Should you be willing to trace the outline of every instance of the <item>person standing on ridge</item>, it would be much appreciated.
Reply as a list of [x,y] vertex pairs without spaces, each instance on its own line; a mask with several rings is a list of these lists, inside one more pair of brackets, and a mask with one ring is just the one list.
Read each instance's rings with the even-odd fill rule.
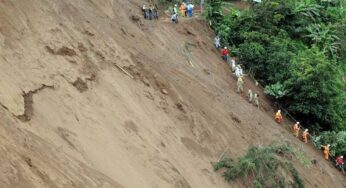
[[192,17],[193,13],[193,11],[194,5],[193,5],[190,3],[188,3],[187,8],[187,13],[188,17]]
[[305,129],[305,130],[302,135],[302,138],[304,143],[308,143],[308,129]]
[[178,13],[177,8],[177,4],[175,4],[173,10],[173,14],[177,14]]
[[227,48],[228,47],[224,47],[221,51],[221,55],[223,60],[227,63],[229,54],[229,52]]
[[185,2],[183,2],[180,7],[179,10],[180,8],[181,16],[184,17],[186,16],[186,7]]
[[154,19],[158,20],[158,7],[156,3],[154,6],[153,13]]
[[322,148],[323,146],[324,152],[323,150],[325,160],[328,160],[329,158],[330,144],[326,144],[328,145],[321,145]]
[[275,119],[274,117],[275,121],[279,124],[281,124],[282,120],[283,119],[281,114],[281,110],[278,110],[276,114],[275,115]]
[[242,93],[243,91],[243,86],[244,82],[242,78],[243,77],[239,77],[237,81],[237,93]]
[[299,126],[300,122],[296,122],[293,126],[292,129],[293,135],[296,137],[300,136],[299,135],[300,127]]
[[153,6],[151,5],[149,5],[148,14],[149,20],[152,20],[153,16]]
[[143,5],[142,10],[144,18],[145,19],[147,19],[147,10],[146,5]]

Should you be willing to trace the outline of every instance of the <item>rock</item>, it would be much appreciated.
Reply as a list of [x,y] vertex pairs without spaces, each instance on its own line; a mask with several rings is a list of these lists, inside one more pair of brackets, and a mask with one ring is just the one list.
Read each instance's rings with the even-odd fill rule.
[[165,89],[161,89],[161,92],[166,95],[168,95],[168,91]]

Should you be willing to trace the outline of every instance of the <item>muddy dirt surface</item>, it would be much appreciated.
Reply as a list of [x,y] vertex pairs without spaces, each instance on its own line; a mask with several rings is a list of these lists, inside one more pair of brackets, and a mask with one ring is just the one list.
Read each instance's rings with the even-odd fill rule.
[[[274,123],[270,102],[260,93],[262,106],[257,108],[247,102],[245,97],[235,93],[235,79],[228,66],[222,62],[212,44],[214,35],[203,18],[181,19],[179,24],[172,24],[167,16],[162,15],[158,21],[142,20],[140,8],[146,1],[134,0],[92,0],[86,1],[12,0],[0,2],[0,154],[0,187],[106,187],[147,188],[178,187],[182,188],[245,187],[241,182],[227,183],[220,174],[214,172],[211,164],[217,160],[226,147],[230,148],[226,154],[233,157],[243,155],[249,145],[268,144],[276,140],[290,143],[306,152],[308,157],[319,162],[309,168],[297,167],[307,187],[343,187],[345,180],[333,167],[331,163],[324,161],[320,152],[294,138],[286,128]],[[245,89],[250,87],[261,93],[251,80],[246,79]]]

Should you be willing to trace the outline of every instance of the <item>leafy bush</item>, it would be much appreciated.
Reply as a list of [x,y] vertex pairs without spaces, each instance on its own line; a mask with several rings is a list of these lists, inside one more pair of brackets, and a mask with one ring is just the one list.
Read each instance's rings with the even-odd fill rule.
[[341,131],[337,133],[333,131],[332,132],[326,131],[327,132],[323,132],[318,136],[314,139],[314,144],[315,142],[316,147],[320,147],[320,145],[324,145],[329,144],[331,145],[330,150],[330,155],[333,156],[346,155],[346,131]]
[[275,83],[277,84],[268,85],[266,86],[264,91],[266,94],[276,98],[277,99],[278,99],[286,95],[287,91],[285,90],[283,85],[280,83]]
[[[247,153],[244,157],[240,157],[235,163],[231,158],[226,158],[222,160],[214,166],[214,169],[217,170],[221,168],[225,168],[224,176],[227,181],[231,181],[237,178],[249,179],[253,180],[254,187],[284,187],[288,185],[292,185],[295,187],[303,188],[304,184],[297,171],[292,164],[288,159],[288,155],[293,155],[296,153],[293,148],[286,144],[273,144],[266,147],[250,147]],[[290,182],[285,179],[286,174],[291,174],[293,181],[294,182]]]

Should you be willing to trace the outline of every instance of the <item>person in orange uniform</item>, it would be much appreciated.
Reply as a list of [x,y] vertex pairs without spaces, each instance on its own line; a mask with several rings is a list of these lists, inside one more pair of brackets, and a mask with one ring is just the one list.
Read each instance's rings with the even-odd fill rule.
[[282,119],[281,110],[278,110],[276,114],[275,115],[275,121],[280,124],[281,123],[283,118]]
[[296,137],[300,136],[299,135],[300,127],[299,126],[300,122],[296,122],[293,126],[292,129],[293,135]]
[[330,144],[324,146],[322,145],[320,146],[324,148],[324,157],[327,161],[329,158],[329,156]]
[[305,130],[302,135],[303,141],[305,143],[309,142],[308,141],[308,129],[305,129]]
[[186,6],[184,2],[183,2],[180,7],[179,10],[180,8],[181,16],[184,17],[186,16]]

